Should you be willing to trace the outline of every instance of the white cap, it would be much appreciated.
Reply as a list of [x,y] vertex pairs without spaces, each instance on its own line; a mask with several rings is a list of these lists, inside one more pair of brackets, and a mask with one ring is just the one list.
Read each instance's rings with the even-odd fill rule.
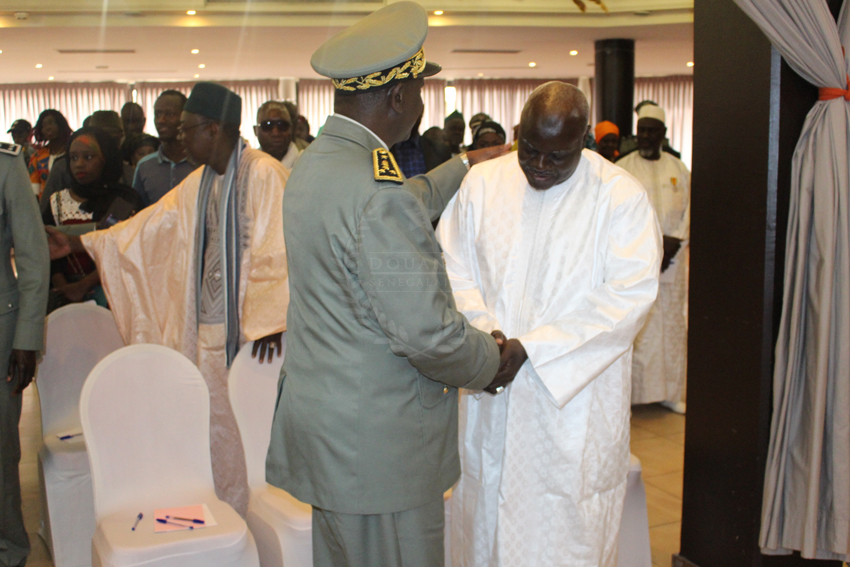
[[666,125],[666,115],[665,111],[661,108],[657,106],[649,104],[646,104],[640,108],[640,110],[638,113],[638,119],[647,118],[652,118],[660,121]]

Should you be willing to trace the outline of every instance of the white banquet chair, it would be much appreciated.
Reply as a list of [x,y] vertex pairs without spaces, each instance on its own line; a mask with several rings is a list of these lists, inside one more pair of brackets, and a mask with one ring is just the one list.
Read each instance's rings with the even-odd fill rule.
[[[279,375],[283,360],[279,357],[274,359],[272,363],[259,363],[257,359],[252,358],[250,345],[246,345],[239,353],[231,366],[228,382],[230,400],[242,438],[246,460],[248,481],[251,493],[246,521],[256,540],[262,567],[312,567],[312,507],[295,499],[286,492],[267,483],[265,479],[265,465],[278,390]],[[282,342],[285,351],[285,333]]]
[[[80,403],[80,412],[90,460],[97,523],[92,543],[93,567],[123,567],[156,565],[162,567],[259,567],[255,542],[243,519],[228,505],[216,498],[211,467],[208,389],[197,367],[183,355],[163,346],[144,344],[125,347],[109,355],[94,368],[83,387]],[[155,533],[154,511],[158,509],[204,504],[217,524],[200,529]],[[140,512],[144,515],[134,532],[131,528]]]
[[91,563],[91,539],[94,533],[95,521],[90,469],[79,414],[80,393],[86,378],[97,363],[106,356],[124,345],[111,312],[94,304],[84,303],[67,305],[51,313],[47,318],[44,357],[39,365],[35,382],[40,402],[43,442],[38,454],[38,469],[41,498],[41,516],[39,532],[52,556],[55,567],[89,567]]

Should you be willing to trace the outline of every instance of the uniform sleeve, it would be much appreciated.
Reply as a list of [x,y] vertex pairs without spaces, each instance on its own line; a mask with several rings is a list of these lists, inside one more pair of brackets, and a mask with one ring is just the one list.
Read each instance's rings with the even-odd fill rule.
[[248,205],[252,219],[252,232],[248,252],[250,256],[250,269],[247,280],[242,312],[242,327],[245,338],[251,342],[272,334],[285,331],[289,299],[288,269],[283,230],[283,195],[289,171],[277,162],[270,165],[264,164],[256,168],[255,177],[250,184],[250,199]]
[[44,329],[49,283],[50,262],[47,242],[37,202],[32,193],[26,169],[21,159],[15,158],[4,179],[4,204],[11,229],[12,242],[15,252],[15,264],[17,272],[18,310],[13,349],[39,351],[43,348]]
[[593,380],[630,349],[657,295],[661,256],[661,234],[655,214],[645,192],[641,191],[617,206],[612,212],[605,254],[603,283],[590,291],[573,310],[561,318],[534,329],[518,338],[526,350],[534,374],[542,383],[547,396],[557,407],[562,408]]
[[432,380],[453,386],[480,390],[487,386],[495,376],[499,363],[499,352],[494,338],[475,328],[455,308],[439,248],[433,236],[428,215],[423,205],[414,194],[403,187],[379,190],[366,206],[358,227],[357,270],[361,285],[368,297],[378,322],[388,339],[393,353],[404,357],[425,376]]
[[[476,328],[489,333],[502,328],[495,316],[487,307],[480,288],[479,260],[475,246],[475,236],[473,214],[474,205],[465,199],[464,187],[458,193],[449,203],[437,228],[437,237],[442,249],[448,275],[458,310],[464,314]],[[464,186],[470,183],[467,176]]]
[[439,218],[450,199],[454,196],[467,172],[466,167],[459,157],[448,161],[435,168],[426,174],[413,177],[406,180],[404,187],[411,191],[423,204],[432,222]]

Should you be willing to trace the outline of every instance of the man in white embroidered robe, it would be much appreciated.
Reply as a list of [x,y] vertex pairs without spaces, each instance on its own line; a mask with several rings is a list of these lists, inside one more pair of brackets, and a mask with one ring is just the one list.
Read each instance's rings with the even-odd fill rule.
[[663,236],[664,248],[658,297],[643,328],[636,338],[634,346],[632,385],[632,404],[659,403],[678,413],[685,413],[685,390],[687,363],[687,302],[689,255],[690,195],[690,175],[684,163],[661,148],[666,134],[664,110],[654,105],[643,105],[639,111],[637,127],[638,150],[615,162],[639,180],[645,188],[658,217]]
[[212,466],[217,495],[245,516],[249,496],[243,446],[227,394],[227,370],[240,345],[254,340],[254,353],[259,349],[261,362],[267,349],[269,361],[276,346],[280,355],[281,334],[284,330],[289,299],[287,263],[282,228],[282,198],[289,171],[267,153],[245,147],[238,134],[242,100],[234,93],[214,83],[198,83],[186,105],[180,130],[188,153],[195,162],[204,164],[153,205],[108,230],[65,239],[51,230],[51,256],[84,249],[94,260],[122,337],[127,344],[154,343],[174,348],[198,364],[210,391],[210,435]]
[[519,151],[473,168],[443,215],[438,232],[458,309],[478,328],[487,331],[499,329],[512,338],[503,348],[522,348],[528,357],[513,383],[500,396],[465,392],[461,401],[460,430],[462,477],[452,497],[452,554],[454,567],[588,567],[613,566],[629,463],[631,345],[657,293],[661,236],[645,190],[629,175],[592,151],[582,151],[588,127],[588,103],[577,88],[553,81],[534,90],[521,116]]

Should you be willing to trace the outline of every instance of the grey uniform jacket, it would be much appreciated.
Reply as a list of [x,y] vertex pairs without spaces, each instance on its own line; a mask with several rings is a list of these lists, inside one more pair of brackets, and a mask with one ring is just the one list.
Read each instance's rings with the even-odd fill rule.
[[[42,350],[49,283],[49,256],[46,236],[38,204],[33,194],[27,170],[20,157],[0,153],[0,321],[0,366],[5,374],[11,349],[38,351]],[[15,251],[15,262],[19,277],[15,277],[10,258],[12,247]]]
[[374,135],[359,125],[332,115],[318,138],[305,150],[290,177],[284,199],[284,232],[288,255],[291,293],[287,324],[287,346],[266,469],[268,482],[315,506],[340,513],[377,514],[406,510],[428,503],[452,486],[459,476],[457,416],[458,388],[482,389],[494,378],[500,358],[494,338],[476,329],[456,310],[441,254],[431,224],[457,190],[467,168],[455,158],[424,176],[394,182],[377,180],[373,150],[384,147]]

